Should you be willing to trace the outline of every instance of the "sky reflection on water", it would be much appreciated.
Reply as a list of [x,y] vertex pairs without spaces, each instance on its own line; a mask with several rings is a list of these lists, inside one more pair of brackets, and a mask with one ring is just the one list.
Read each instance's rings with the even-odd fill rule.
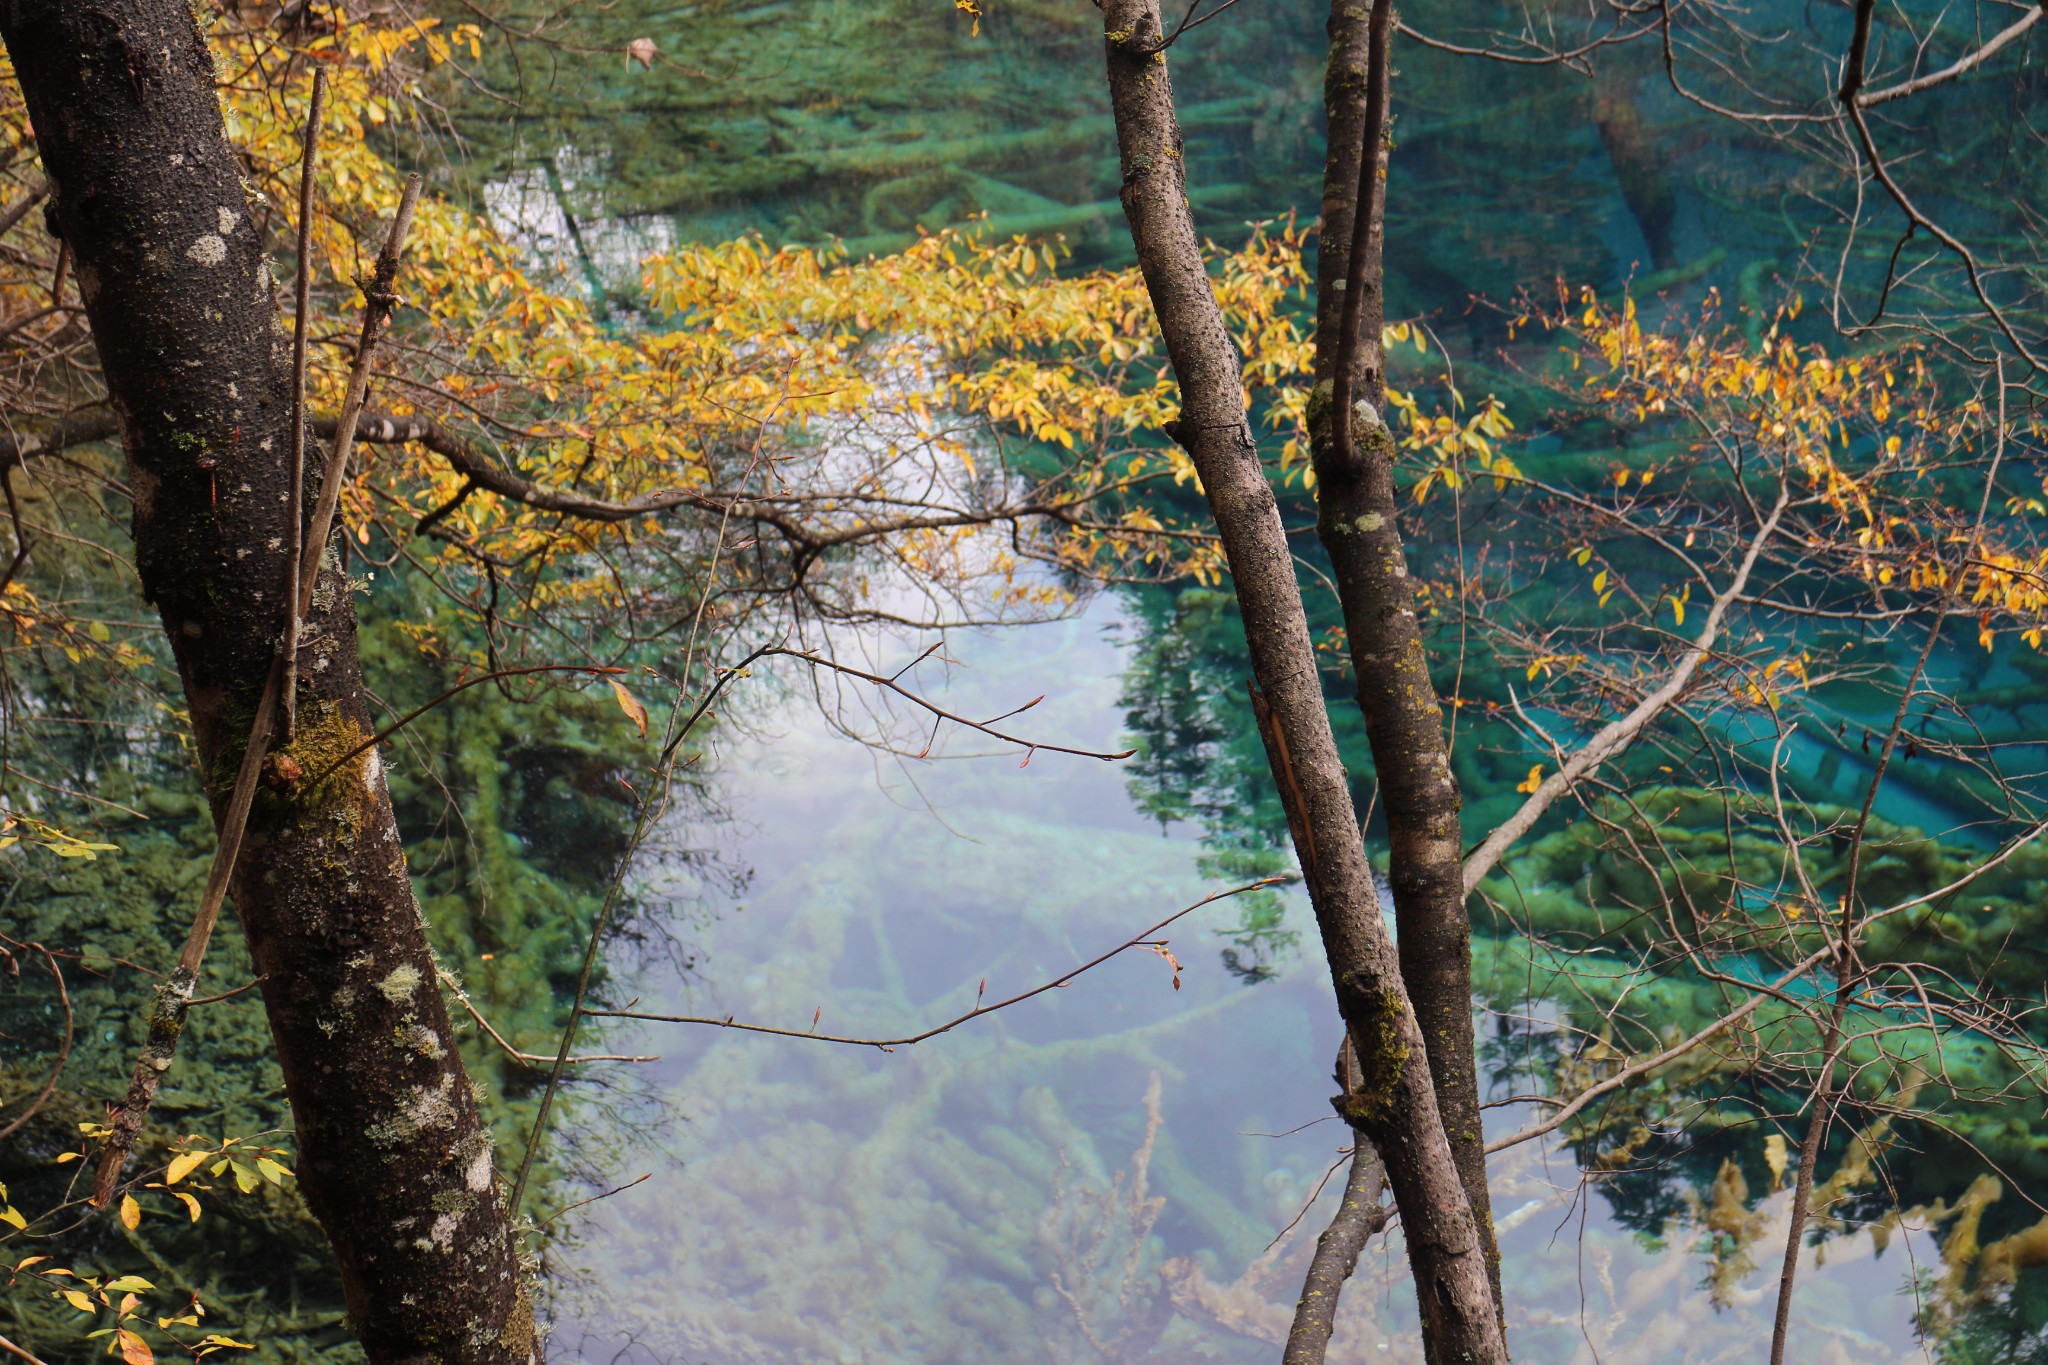
[[[602,1363],[1274,1360],[1309,1252],[1342,1183],[1327,1075],[1339,1032],[1313,933],[1267,983],[1244,986],[1221,966],[1217,933],[1235,918],[1222,902],[1166,931],[1184,970],[1137,950],[1048,995],[896,1053],[657,1024],[611,1034],[616,1047],[665,1055],[640,1076],[676,1124],[668,1155],[621,1136],[614,1176],[653,1178],[582,1213],[557,1308],[556,1355]],[[992,999],[1041,983],[1217,888],[1196,871],[1197,843],[1160,830],[1132,807],[1116,766],[1062,755],[960,757],[904,767],[830,731],[807,700],[793,699],[757,734],[724,747],[720,779],[737,817],[729,854],[756,870],[749,892],[685,935],[702,953],[702,972],[688,984],[654,968],[633,986],[646,1010],[720,1015],[790,1027],[866,1035],[925,1027],[968,1010],[984,977]],[[1672,1226],[1662,1246],[1617,1224],[1597,1188],[1582,1188],[1570,1152],[1533,1143],[1496,1158],[1495,1181],[1517,1358],[1533,1362],[1753,1360],[1769,1337],[1771,1271],[1731,1274],[1718,1308],[1702,1288],[1713,1268],[1702,1225]],[[1116,601],[1106,597],[1076,620],[954,636],[951,669],[925,668],[925,686],[960,712],[987,716],[1049,693],[1015,728],[1047,741],[1115,748],[1122,723]],[[1805,1269],[1792,1357],[1817,1362],[1924,1360],[1912,1329],[1911,1270],[1935,1263],[1926,1238],[1896,1236],[1880,1258],[1867,1232],[1828,1244],[1823,1265]],[[1332,1362],[1419,1359],[1412,1303],[1396,1241],[1374,1245],[1347,1294]],[[1785,1195],[1768,1198],[1737,1237],[1764,1267],[1775,1266]],[[987,753],[979,737],[954,735],[943,753]],[[1311,929],[1306,901],[1289,895],[1290,922]],[[1528,1120],[1507,1108],[1493,1114],[1497,1132]]]

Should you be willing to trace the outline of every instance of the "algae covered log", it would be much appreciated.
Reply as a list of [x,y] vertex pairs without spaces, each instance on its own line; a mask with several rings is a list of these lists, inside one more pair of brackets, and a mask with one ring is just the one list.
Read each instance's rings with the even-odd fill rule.
[[[122,0],[88,8],[45,2],[0,4],[0,31],[18,73],[52,189],[52,221],[74,260],[131,473],[138,572],[176,653],[209,800],[220,817],[281,626],[288,517],[290,371],[269,267],[222,123],[211,57],[187,7],[167,0]],[[286,781],[257,803],[232,894],[258,971],[299,1137],[302,1189],[335,1245],[354,1325],[373,1361],[527,1362],[539,1351],[490,1152],[434,972],[379,761],[369,753],[311,789]],[[298,737],[289,752],[301,773],[316,773],[371,733],[346,579],[327,560],[307,622]]]

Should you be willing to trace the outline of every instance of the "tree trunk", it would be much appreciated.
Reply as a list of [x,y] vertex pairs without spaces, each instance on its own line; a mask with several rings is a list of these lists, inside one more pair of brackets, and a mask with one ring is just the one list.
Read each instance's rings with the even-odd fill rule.
[[[52,223],[71,250],[130,469],[138,570],[173,645],[192,716],[204,785],[220,818],[282,628],[288,521],[291,373],[271,275],[223,128],[212,60],[185,0],[0,0],[0,29],[19,78],[53,192]],[[531,1362],[540,1350],[491,1156],[441,996],[378,757],[372,749],[310,790],[305,782],[372,733],[359,670],[352,593],[330,554],[307,623],[296,742],[272,763],[277,785],[258,798],[231,892],[257,968],[295,1121],[302,1190],[335,1247],[354,1326],[373,1362]]]
[[1225,546],[1255,674],[1254,706],[1332,967],[1338,1004],[1357,1051],[1365,1082],[1347,1114],[1380,1151],[1403,1219],[1431,1361],[1496,1362],[1507,1359],[1471,1211],[1447,1142],[1426,1067],[1413,1064],[1424,1045],[1383,922],[1349,787],[1329,723],[1289,546],[1244,407],[1241,365],[1208,279],[1186,195],[1181,137],[1174,109],[1157,0],[1104,0],[1107,69],[1120,150],[1123,207],[1178,381],[1183,408],[1168,432],[1190,452]]
[[[1443,721],[1417,619],[1398,521],[1393,439],[1384,420],[1382,221],[1385,138],[1388,81],[1383,39],[1379,79],[1372,80],[1368,12],[1353,0],[1332,0],[1326,98],[1329,126],[1318,271],[1315,385],[1310,405],[1311,448],[1318,502],[1318,535],[1331,561],[1389,837],[1390,867],[1402,972],[1420,1024],[1443,1121],[1485,1252],[1494,1298],[1500,1300],[1498,1253],[1491,1216],[1472,1028],[1470,934],[1462,869],[1461,795],[1450,762]],[[1342,444],[1333,412],[1348,321],[1353,440]],[[1368,215],[1363,236],[1356,231],[1361,196]],[[1361,160],[1367,137],[1373,137],[1370,162]]]

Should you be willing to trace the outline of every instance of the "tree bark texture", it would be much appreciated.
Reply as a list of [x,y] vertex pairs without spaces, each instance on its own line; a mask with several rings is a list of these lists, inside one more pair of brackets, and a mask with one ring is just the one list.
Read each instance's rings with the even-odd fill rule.
[[[1320,540],[1330,558],[1389,836],[1390,870],[1402,972],[1421,1027],[1443,1121],[1485,1252],[1495,1301],[1500,1299],[1498,1253],[1491,1217],[1472,1019],[1470,928],[1462,865],[1461,794],[1450,761],[1444,723],[1419,626],[1399,528],[1393,437],[1384,419],[1383,192],[1361,193],[1384,182],[1385,139],[1361,162],[1369,127],[1386,129],[1387,70],[1371,81],[1369,8],[1353,0],[1332,0],[1325,98],[1329,127],[1318,264],[1316,359],[1310,418]],[[1349,386],[1338,385],[1346,296],[1357,290]],[[1332,396],[1344,386],[1355,399],[1350,449],[1340,449]],[[1362,240],[1356,233],[1361,197],[1369,217]],[[1377,119],[1366,106],[1376,96],[1380,106]]]
[[[53,189],[52,223],[71,251],[131,473],[138,572],[173,646],[191,711],[205,788],[220,819],[283,626],[289,508],[291,369],[271,272],[224,131],[211,56],[184,0],[0,0],[0,22]],[[296,742],[272,761],[277,784],[258,797],[231,892],[258,971],[296,1126],[302,1191],[334,1244],[355,1329],[373,1362],[531,1363],[540,1350],[491,1153],[442,999],[378,757],[372,749],[314,786],[307,781],[373,733],[359,670],[352,593],[330,554],[308,615]]]
[[1107,69],[1120,152],[1123,207],[1179,385],[1182,408],[1167,433],[1189,450],[1225,546],[1252,662],[1254,707],[1332,968],[1338,1004],[1358,1054],[1364,1082],[1346,1114],[1380,1152],[1404,1222],[1430,1360],[1491,1363],[1507,1359],[1471,1211],[1446,1139],[1426,1067],[1417,1064],[1424,1044],[1383,922],[1348,783],[1330,726],[1290,549],[1244,407],[1241,363],[1210,285],[1187,199],[1182,150],[1156,0],[1104,0]]

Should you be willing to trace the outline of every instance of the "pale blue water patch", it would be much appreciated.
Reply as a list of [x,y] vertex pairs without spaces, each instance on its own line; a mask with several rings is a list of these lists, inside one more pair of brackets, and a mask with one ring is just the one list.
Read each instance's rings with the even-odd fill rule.
[[[1305,903],[1290,895],[1289,916],[1306,942],[1267,982],[1247,987],[1222,968],[1215,933],[1236,917],[1229,903],[1208,907],[1163,933],[1181,965],[1135,950],[1059,990],[893,1054],[721,1030],[649,1025],[612,1031],[613,1048],[664,1054],[641,1079],[678,1122],[666,1150],[620,1132],[609,1183],[652,1178],[580,1213],[555,1311],[557,1361],[920,1363],[1276,1359],[1309,1254],[1341,1184],[1342,1129],[1327,1116],[1338,1024]],[[689,984],[652,973],[634,985],[646,1008],[869,1036],[927,1028],[973,1006],[1041,983],[1217,888],[1197,872],[1198,844],[1156,827],[1132,807],[1114,765],[1040,752],[1030,761],[955,737],[947,752],[989,755],[901,766],[835,733],[798,699],[765,732],[718,755],[742,830],[731,852],[757,870],[750,890],[690,935],[702,950],[702,974]],[[1537,1362],[1750,1360],[1768,1333],[1770,1262],[1782,1239],[1783,1194],[1764,1201],[1749,1243],[1760,1269],[1735,1275],[1719,1306],[1698,1289],[1711,1269],[1696,1218],[1654,1243],[1618,1225],[1563,1151],[1531,1142],[1497,1161],[1495,1183],[1518,1359]],[[921,673],[943,704],[982,717],[1048,694],[1007,726],[1044,741],[1119,748],[1121,649],[1112,599],[1074,620],[951,638],[952,668]],[[1796,1359],[1858,1362],[1914,1359],[1906,1236],[1878,1259],[1866,1236],[1831,1243],[1826,1267],[1807,1270]],[[1398,1236],[1377,1243],[1348,1291],[1333,1362],[1420,1358]],[[1493,1119],[1503,1132],[1530,1115],[1501,1109]]]

